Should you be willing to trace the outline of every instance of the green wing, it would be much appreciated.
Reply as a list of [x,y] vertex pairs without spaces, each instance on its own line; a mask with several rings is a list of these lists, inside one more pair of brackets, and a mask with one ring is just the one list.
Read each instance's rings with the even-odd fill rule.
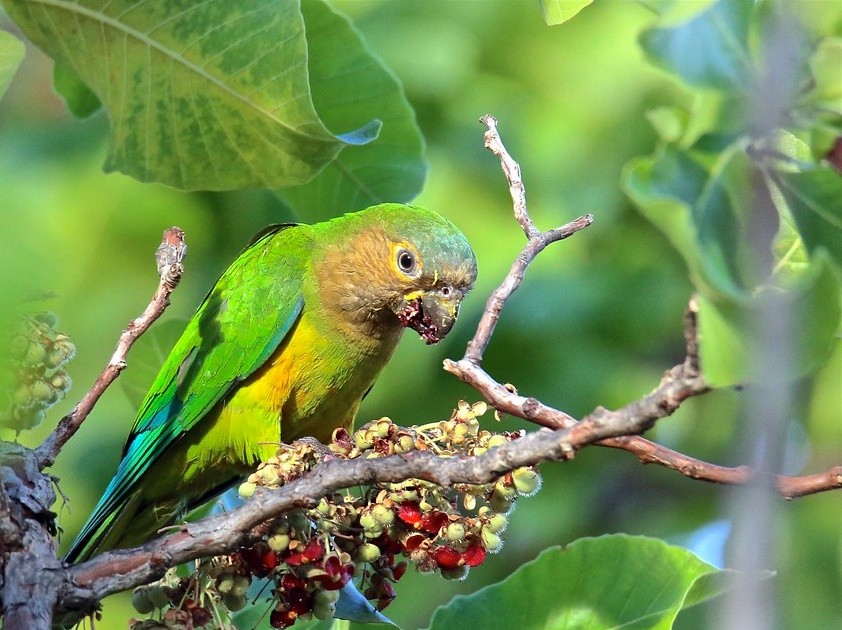
[[296,321],[303,306],[302,285],[307,253],[311,246],[309,227],[285,224],[271,227],[259,235],[223,274],[188,324],[143,401],[124,449],[123,458],[114,477],[65,558],[71,562],[98,545],[107,533],[109,526],[129,500],[146,472],[179,437],[192,429],[218,401],[263,364],[281,343]]

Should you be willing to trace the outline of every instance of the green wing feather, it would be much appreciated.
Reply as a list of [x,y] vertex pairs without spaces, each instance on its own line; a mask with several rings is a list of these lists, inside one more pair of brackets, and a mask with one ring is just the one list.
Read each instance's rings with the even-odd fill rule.
[[110,526],[135,493],[145,473],[182,435],[189,431],[228,393],[263,364],[280,344],[293,326],[303,307],[302,285],[308,250],[311,246],[308,226],[285,224],[272,227],[258,235],[255,240],[229,267],[206,297],[173,349],[143,401],[124,449],[123,458],[115,475],[65,558],[71,562],[99,544],[106,535]]

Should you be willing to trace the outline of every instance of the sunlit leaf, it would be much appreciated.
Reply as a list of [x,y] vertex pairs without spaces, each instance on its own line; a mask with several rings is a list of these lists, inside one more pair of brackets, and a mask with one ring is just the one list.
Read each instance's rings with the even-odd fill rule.
[[9,32],[0,30],[0,99],[4,95],[13,77],[25,54],[25,46],[22,41]]
[[107,2],[57,0],[47,3],[2,0],[12,18],[34,42],[61,63],[71,68],[92,90],[108,110],[112,134],[106,170],[121,170],[143,181],[163,182],[184,189],[224,189],[259,186],[280,187],[309,181],[348,144],[363,144],[375,138],[380,125],[372,123],[340,136],[332,134],[317,115],[310,95],[304,22],[297,1],[259,0],[238,3],[212,0],[185,5],[164,0],[118,0]]
[[669,628],[681,609],[703,602],[751,581],[770,577],[769,573],[751,575],[718,570],[684,549],[650,538],[620,535],[579,539],[564,548],[556,547],[546,550],[534,560],[522,566],[505,580],[467,596],[458,596],[435,612],[430,626],[432,630],[459,628],[507,628],[553,630],[627,628]]
[[322,0],[306,0],[302,5],[308,41],[310,75],[313,99],[320,114],[328,126],[335,129],[357,128],[373,117],[384,123],[380,135],[375,142],[343,152],[309,183],[281,190],[280,195],[292,208],[308,218],[325,218],[385,201],[403,202],[412,200],[420,191],[426,175],[426,163],[423,156],[423,140],[399,81],[367,48],[361,37],[347,20],[334,12]]
[[561,24],[571,19],[583,9],[592,3],[594,0],[541,0],[541,7],[545,21],[549,26]]
[[685,22],[673,26],[651,28],[641,34],[640,41],[645,53],[653,63],[677,75],[686,83],[693,86],[731,90],[742,90],[746,88],[752,67],[748,46],[749,22],[753,8],[752,3],[741,0],[720,0],[712,6]]

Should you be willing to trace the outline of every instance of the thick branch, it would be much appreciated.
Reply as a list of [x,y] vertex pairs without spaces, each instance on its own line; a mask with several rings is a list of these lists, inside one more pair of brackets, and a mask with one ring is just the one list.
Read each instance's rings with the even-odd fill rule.
[[121,335],[116,349],[109,362],[91,388],[69,414],[60,419],[57,427],[35,451],[39,466],[41,470],[52,465],[61,449],[76,432],[94,407],[104,392],[126,367],[126,355],[133,344],[163,312],[169,303],[169,296],[178,284],[183,273],[182,262],[187,250],[184,240],[184,232],[177,226],[164,231],[161,243],[156,251],[156,260],[160,279],[158,287],[151,301],[142,314],[130,322]]

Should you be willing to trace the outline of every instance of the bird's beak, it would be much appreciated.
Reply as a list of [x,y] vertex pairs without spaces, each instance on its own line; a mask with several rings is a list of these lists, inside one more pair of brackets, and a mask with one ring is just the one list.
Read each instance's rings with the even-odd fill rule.
[[434,290],[414,292],[406,295],[397,312],[398,318],[405,327],[412,328],[429,344],[437,343],[447,335],[455,323],[463,295],[462,291],[448,287],[444,287]]

